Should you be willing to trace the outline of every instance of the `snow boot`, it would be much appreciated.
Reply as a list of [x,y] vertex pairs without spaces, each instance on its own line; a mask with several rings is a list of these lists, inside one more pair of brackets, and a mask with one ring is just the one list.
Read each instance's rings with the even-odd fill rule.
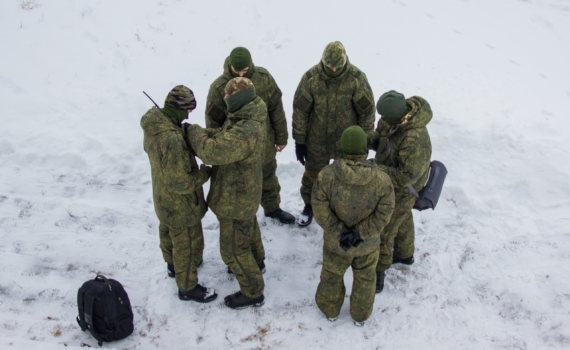
[[197,284],[195,288],[187,291],[183,291],[179,290],[178,295],[180,300],[188,301],[190,300],[202,303],[207,303],[212,301],[216,299],[217,295],[214,289],[204,287],[198,284]]
[[[258,264],[258,266],[261,272],[261,274],[264,274],[266,271],[266,267],[264,261],[262,261],[262,262]],[[227,267],[227,272],[230,274],[234,274],[230,267],[228,265]]]
[[225,305],[233,309],[243,309],[251,306],[254,307],[261,307],[264,303],[264,294],[256,298],[250,298],[242,294],[241,291],[236,292],[236,293],[226,296],[224,300]]
[[301,214],[297,220],[298,225],[302,227],[304,227],[310,225],[313,219],[313,210],[311,205],[310,204],[306,204]]
[[281,223],[286,224],[291,224],[295,222],[295,217],[289,213],[285,211],[284,211],[280,208],[279,208],[272,212],[265,212],[265,216],[268,217],[278,219]]
[[174,278],[175,277],[175,273],[174,266],[175,265],[167,263],[167,271],[168,277]]
[[384,287],[385,273],[386,272],[381,272],[383,273],[377,273],[376,290],[376,294],[381,293]]
[[406,258],[402,258],[394,256],[393,259],[392,264],[397,264],[399,263],[407,265],[412,265],[414,262],[414,257],[413,255],[410,257]]

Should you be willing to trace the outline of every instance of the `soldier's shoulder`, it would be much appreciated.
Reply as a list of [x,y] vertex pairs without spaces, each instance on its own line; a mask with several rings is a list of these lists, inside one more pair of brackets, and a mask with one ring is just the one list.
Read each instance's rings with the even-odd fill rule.
[[255,72],[260,74],[265,75],[271,76],[270,72],[265,68],[260,66],[255,66]]
[[366,80],[366,74],[353,64],[349,63],[349,71],[348,73],[352,76],[358,79],[362,79]]
[[318,64],[316,64],[304,73],[303,78],[307,80],[309,80],[313,78],[314,77],[318,76],[319,70]]
[[229,80],[224,74],[223,74],[214,80],[210,86],[212,88],[213,88],[217,89],[221,87],[225,87],[225,86]]

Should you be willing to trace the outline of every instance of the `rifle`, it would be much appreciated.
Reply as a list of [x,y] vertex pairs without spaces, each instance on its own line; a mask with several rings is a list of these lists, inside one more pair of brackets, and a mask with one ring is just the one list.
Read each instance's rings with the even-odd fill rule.
[[160,108],[156,103],[147,93],[143,91],[143,92],[153,103],[160,111]]

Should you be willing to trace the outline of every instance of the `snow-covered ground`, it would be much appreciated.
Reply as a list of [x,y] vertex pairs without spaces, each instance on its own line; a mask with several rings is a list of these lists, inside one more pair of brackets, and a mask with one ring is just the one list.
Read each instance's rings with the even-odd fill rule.
[[[2,0],[0,8],[0,349],[57,349],[95,343],[90,334],[81,332],[75,322],[77,289],[98,272],[123,282],[133,305],[136,332],[125,340],[103,345],[120,349],[347,349],[566,349],[570,347],[570,159],[568,142],[570,89],[570,0],[498,0],[286,1],[266,0],[220,1]],[[174,280],[168,279],[158,246],[157,220],[153,209],[148,158],[142,148],[141,115],[153,105],[141,92],[145,89],[160,105],[173,85],[186,84],[197,94],[198,106],[191,121],[204,125],[204,106],[209,85],[222,71],[222,63],[234,46],[248,46],[256,64],[268,68],[280,85],[290,125],[293,93],[303,73],[318,61],[327,42],[341,40],[352,62],[366,73],[376,97],[391,89],[428,99],[435,115],[428,127],[434,144],[433,158],[443,161],[450,171],[437,211],[415,212],[417,239],[416,263],[410,267],[399,265],[388,271],[386,289],[376,297],[373,314],[363,329],[353,326],[348,310],[352,273],[346,273],[347,297],[339,318],[334,324],[325,319],[313,302],[321,268],[322,230],[315,223],[306,229],[282,225],[257,213],[267,254],[266,303],[262,308],[234,311],[223,306],[223,296],[239,289],[234,277],[227,274],[219,254],[218,221],[210,211],[203,220],[206,246],[199,277],[202,284],[218,289],[219,299],[206,305],[179,301]],[[299,190],[303,167],[295,161],[293,139],[278,157],[282,207],[298,216],[302,206]]]

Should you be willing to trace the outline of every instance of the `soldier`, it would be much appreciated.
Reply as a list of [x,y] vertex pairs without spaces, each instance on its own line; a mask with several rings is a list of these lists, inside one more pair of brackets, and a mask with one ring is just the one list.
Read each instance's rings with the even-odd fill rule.
[[154,207],[160,223],[159,227],[160,245],[164,259],[167,263],[167,272],[170,277],[175,277],[178,288],[178,295],[180,300],[191,300],[204,303],[213,301],[217,296],[215,290],[201,286],[198,282],[197,269],[202,260],[204,242],[201,221],[207,210],[202,187],[209,177],[209,169],[203,165],[198,168],[195,156],[185,139],[181,123],[196,108],[196,102],[192,91],[184,85],[178,85],[171,90],[162,109],[153,106],[141,119],[141,126],[144,132],[144,150],[148,155],[151,167]]
[[236,309],[252,306],[261,306],[264,302],[264,281],[262,276],[265,254],[256,215],[262,197],[262,171],[266,140],[267,107],[261,98],[256,95],[256,91],[251,81],[247,78],[239,77],[231,80],[226,84],[224,101],[227,105],[227,118],[221,129],[202,128],[195,124],[188,128],[188,138],[193,148],[204,163],[214,165],[210,189],[207,200],[210,207],[220,221],[220,250],[223,261],[235,274],[241,290],[224,298],[226,306]]
[[211,128],[220,128],[224,124],[228,113],[224,98],[225,94],[224,90],[229,80],[235,77],[245,77],[251,80],[255,87],[256,93],[266,104],[269,119],[267,123],[267,141],[263,173],[263,186],[261,204],[265,212],[265,216],[278,219],[281,223],[290,224],[295,221],[294,216],[280,208],[280,185],[276,173],[277,166],[276,157],[276,152],[280,152],[286,147],[288,138],[287,123],[281,99],[282,93],[272,76],[265,68],[254,65],[249,51],[242,47],[236,47],[224,61],[224,73],[212,83],[208,94],[206,114],[206,127]]
[[402,94],[392,90],[382,95],[377,104],[377,110],[381,117],[375,131],[368,133],[368,147],[376,151],[376,160],[391,178],[395,191],[395,209],[391,220],[382,233],[379,258],[377,268],[377,280],[376,293],[380,293],[384,286],[385,271],[394,263],[413,264],[414,260],[414,240],[415,236],[412,209],[416,200],[416,194],[423,189],[428,177],[432,146],[426,126],[432,119],[432,110],[427,101],[417,95],[406,100]]
[[340,42],[336,41],[326,45],[321,61],[304,74],[299,84],[294,97],[293,126],[293,136],[295,143],[297,159],[305,166],[300,192],[304,202],[305,206],[298,220],[299,226],[307,226],[312,222],[313,214],[311,203],[311,194],[314,182],[318,174],[324,166],[328,165],[331,159],[339,157],[340,153],[338,142],[343,131],[351,125],[358,125],[366,132],[372,131],[374,126],[374,99],[373,94],[365,74],[349,62],[344,47]]
[[312,202],[316,221],[323,228],[324,236],[323,263],[320,282],[316,294],[316,301],[319,308],[331,322],[336,320],[344,300],[345,292],[343,277],[348,267],[352,267],[354,278],[350,304],[350,312],[356,326],[362,326],[372,312],[375,293],[376,275],[375,271],[378,259],[381,232],[390,219],[394,206],[394,190],[388,175],[381,170],[373,160],[366,161],[368,151],[366,133],[358,126],[351,126],[344,131],[340,140],[340,146],[346,157],[335,160],[331,165],[325,166],[318,176],[312,195]]

